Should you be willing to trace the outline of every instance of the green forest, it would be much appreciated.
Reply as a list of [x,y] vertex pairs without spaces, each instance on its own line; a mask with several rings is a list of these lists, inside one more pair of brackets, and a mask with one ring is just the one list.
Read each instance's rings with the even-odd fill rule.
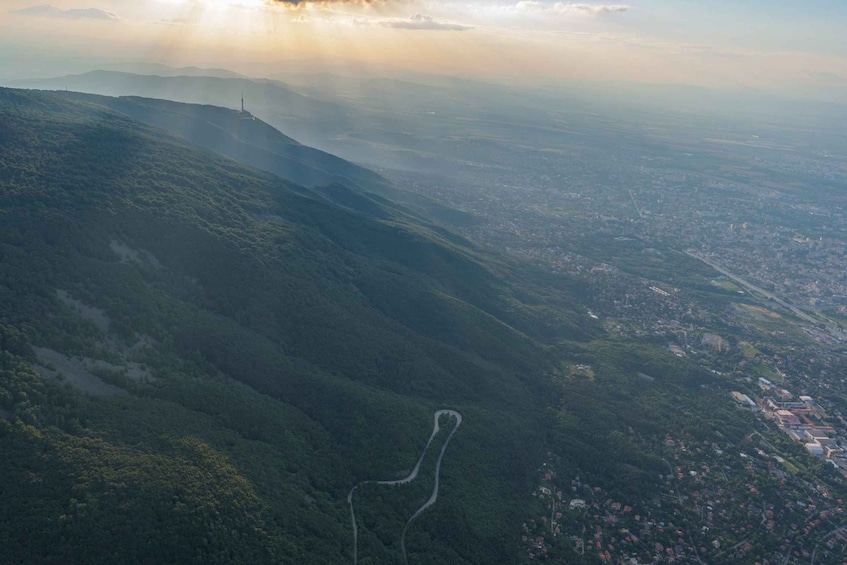
[[[723,386],[719,378],[654,346],[609,338],[579,305],[580,285],[489,252],[366,189],[369,176],[340,164],[329,187],[311,189],[196,146],[87,97],[2,89],[0,95],[0,462],[0,563],[353,563],[348,491],[362,481],[395,479],[412,469],[431,431],[433,411],[444,408],[460,411],[465,419],[445,454],[438,502],[411,525],[407,538],[410,564],[514,563],[534,477],[546,450],[555,449],[574,469],[606,476],[604,486],[634,492],[651,488],[648,478],[663,464],[622,436],[630,427],[656,434],[667,419],[681,420],[692,433],[718,426],[726,436],[744,434],[745,416],[704,410]],[[406,520],[432,489],[432,462],[446,436],[439,434],[416,482],[401,487],[369,486],[359,492],[360,563],[400,563],[399,536]],[[572,363],[592,365],[595,376],[586,380],[567,373]],[[344,187],[344,176],[352,170],[358,176]],[[639,373],[652,379],[645,388]]]

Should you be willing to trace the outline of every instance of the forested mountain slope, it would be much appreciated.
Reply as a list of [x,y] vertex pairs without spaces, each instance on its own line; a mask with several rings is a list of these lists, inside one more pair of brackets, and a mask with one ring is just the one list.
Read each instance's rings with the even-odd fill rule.
[[166,130],[200,147],[208,149],[246,165],[260,169],[309,187],[327,187],[320,191],[329,199],[348,207],[372,209],[373,205],[365,200],[389,197],[390,202],[380,199],[380,205],[396,208],[402,205],[403,211],[417,216],[417,220],[432,221],[454,225],[466,225],[475,221],[470,214],[447,208],[422,195],[399,189],[379,174],[333,155],[298,142],[250,113],[216,106],[193,104],[158,99],[129,96],[116,97],[70,92],[58,92],[68,99],[97,104],[115,110],[148,125]]
[[[611,340],[580,309],[574,283],[491,255],[362,188],[335,184],[311,189],[243,165],[78,95],[1,89],[0,94],[0,452],[0,563],[349,563],[354,560],[348,492],[363,481],[400,479],[413,469],[432,430],[434,411],[452,408],[464,417],[442,461],[439,499],[406,532],[409,563],[467,564],[514,563],[540,463],[555,452],[574,475],[590,472],[609,489],[649,493],[666,464],[621,434],[632,429],[659,434],[668,421],[694,429],[720,428],[726,436],[743,434],[745,423],[712,400],[715,376],[649,346]],[[445,421],[422,460],[419,479],[400,486],[365,485],[356,492],[359,563],[402,563],[400,541],[405,522],[430,497],[436,460],[452,426]],[[586,364],[594,366],[589,380],[572,371]]]
[[[211,154],[98,105],[72,100],[66,95],[0,90],[0,367],[0,441],[4,455],[0,470],[4,503],[0,512],[0,562],[246,562],[337,563],[352,559],[346,491],[362,479],[390,477],[413,465],[430,430],[432,410],[446,406],[462,410],[466,419],[441,473],[448,495],[429,543],[410,542],[410,554],[441,555],[442,562],[491,562],[507,558],[512,548],[509,527],[520,517],[518,501],[533,460],[525,455],[539,449],[537,399],[543,391],[548,352],[532,335],[564,338],[586,336],[573,312],[542,320],[528,294],[519,298],[502,279],[511,269],[378,204],[365,212],[330,202],[324,195]],[[391,535],[371,542],[388,560],[398,558]]]
[[217,152],[243,163],[265,170],[302,185],[313,186],[340,183],[373,190],[390,183],[377,174],[330,154],[301,144],[246,112],[206,105],[186,104],[172,101],[135,97],[112,97],[67,93],[68,97],[109,107],[146,124],[171,131],[197,145]]

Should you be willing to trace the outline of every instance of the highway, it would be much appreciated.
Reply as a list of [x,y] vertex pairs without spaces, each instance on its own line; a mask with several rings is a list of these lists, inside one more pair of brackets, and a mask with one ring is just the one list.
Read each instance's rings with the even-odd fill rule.
[[750,291],[754,292],[771,300],[789,310],[801,319],[810,323],[816,325],[824,321],[816,318],[795,306],[788,303],[773,293],[757,286],[724,269],[710,260],[704,257],[689,251],[684,251],[685,254],[704,263],[728,278]]

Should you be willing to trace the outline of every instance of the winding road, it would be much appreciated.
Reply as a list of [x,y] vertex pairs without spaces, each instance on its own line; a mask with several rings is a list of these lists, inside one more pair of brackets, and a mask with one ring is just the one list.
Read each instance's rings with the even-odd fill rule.
[[439,489],[440,466],[450,440],[462,423],[462,415],[457,411],[444,409],[434,412],[433,430],[415,466],[409,475],[401,479],[388,481],[373,480],[361,482],[353,487],[348,494],[347,501],[350,507],[351,520],[353,529],[354,565],[358,564],[358,528],[354,511],[353,496],[358,487],[366,484],[397,485],[408,483],[416,479],[425,456],[433,440],[440,430],[439,417],[445,414],[456,419],[456,424],[443,444],[435,469],[435,477],[433,490],[430,497],[409,519],[405,524],[401,538],[401,546],[405,563],[408,563],[405,546],[405,536],[411,522],[436,502]]

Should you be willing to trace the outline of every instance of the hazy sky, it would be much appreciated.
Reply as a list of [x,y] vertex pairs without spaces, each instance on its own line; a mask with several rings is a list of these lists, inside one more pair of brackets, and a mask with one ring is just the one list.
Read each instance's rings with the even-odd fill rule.
[[681,83],[734,88],[763,88],[780,92],[836,96],[847,92],[847,3],[843,0],[624,0],[617,2],[583,2],[448,0],[394,0],[305,2],[262,0],[52,0],[52,4],[39,4],[39,0],[3,0],[0,15],[0,75],[48,75],[81,70],[93,65],[131,61],[153,61],[171,64],[226,67],[253,75],[273,75],[283,61],[308,59],[315,70],[338,60],[500,79],[590,79]]

